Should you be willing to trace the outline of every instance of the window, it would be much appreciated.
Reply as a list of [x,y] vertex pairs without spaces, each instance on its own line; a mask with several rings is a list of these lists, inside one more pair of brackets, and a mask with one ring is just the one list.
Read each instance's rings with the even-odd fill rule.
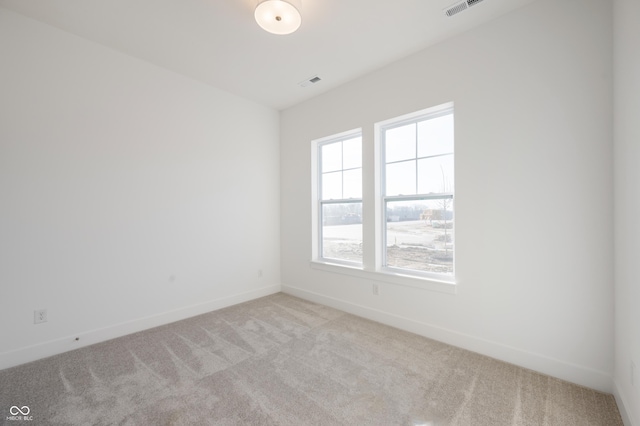
[[449,106],[445,109],[429,110],[406,117],[387,121],[377,126],[381,144],[380,186],[382,217],[380,257],[384,268],[391,270],[400,270],[404,273],[431,276],[453,276],[454,266],[454,138],[453,109]]
[[317,173],[316,177],[317,189],[317,242],[317,258],[347,263],[362,264],[363,255],[362,250],[362,139],[359,131],[345,134],[316,142],[317,150]]
[[[360,129],[312,141],[312,267],[392,283],[455,293],[454,278],[454,114],[452,102],[374,124],[375,140],[369,146]],[[363,144],[375,153],[375,163],[363,165]],[[376,190],[363,194],[363,186]]]

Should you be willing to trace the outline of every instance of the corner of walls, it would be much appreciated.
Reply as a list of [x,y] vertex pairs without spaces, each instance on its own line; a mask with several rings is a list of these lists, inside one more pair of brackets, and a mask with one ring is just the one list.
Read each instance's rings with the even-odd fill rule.
[[640,126],[638,122],[640,110],[640,53],[637,48],[637,41],[640,36],[638,21],[640,14],[640,2],[633,0],[613,0],[613,82],[614,104],[613,113],[614,121],[613,142],[614,174],[614,278],[615,314],[614,332],[615,340],[614,395],[627,426],[640,426],[640,279],[640,266],[637,260],[637,254],[640,250],[640,227],[638,220],[640,213],[640,196],[638,192],[640,177],[637,161],[640,155]]
[[636,422],[633,417],[630,410],[626,407],[631,407],[622,390],[617,380],[613,379],[613,394],[615,398],[616,402],[625,426],[635,426],[640,425],[640,423]]

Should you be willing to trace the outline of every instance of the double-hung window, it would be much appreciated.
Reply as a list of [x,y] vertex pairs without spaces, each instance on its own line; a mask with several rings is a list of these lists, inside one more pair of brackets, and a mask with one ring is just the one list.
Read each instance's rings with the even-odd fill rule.
[[413,274],[446,278],[453,277],[454,265],[454,138],[453,108],[449,105],[445,108],[436,108],[381,123],[377,127],[381,144],[380,187],[382,228],[378,231],[382,234],[380,251],[381,266],[387,270]]
[[[452,291],[444,286],[454,282],[454,119],[453,103],[449,103],[374,124],[374,164],[364,169],[368,174],[363,176],[363,137],[360,129],[316,140],[312,144],[312,260],[315,267],[400,284],[419,285],[444,291]],[[363,194],[363,180],[366,187],[375,188],[375,192]],[[363,206],[365,212],[363,229]]]
[[345,263],[362,264],[363,255],[362,250],[362,139],[361,134],[358,130],[316,142],[317,174],[317,230],[318,258]]

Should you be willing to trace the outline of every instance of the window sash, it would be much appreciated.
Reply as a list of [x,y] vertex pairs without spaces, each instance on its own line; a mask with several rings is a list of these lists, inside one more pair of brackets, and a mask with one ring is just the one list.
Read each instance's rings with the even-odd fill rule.
[[[317,186],[318,202],[339,200],[346,199],[362,199],[362,183],[360,189],[360,197],[344,197],[345,191],[345,180],[344,178],[345,172],[360,170],[360,182],[362,182],[362,172],[363,169],[361,160],[359,167],[344,167],[345,162],[344,153],[344,143],[360,137],[360,152],[362,145],[362,133],[353,133],[343,137],[335,138],[317,144],[317,172]],[[332,168],[329,170],[324,170],[323,165],[323,148],[333,144],[340,144],[340,168]],[[340,175],[340,189],[341,197],[337,198],[324,198],[323,191],[323,180],[325,176],[334,173]]]
[[[323,260],[327,260],[333,263],[342,263],[346,265],[362,265],[362,258],[358,261],[329,257],[325,257],[325,235],[323,228],[325,225],[325,219],[323,214],[325,206],[343,204],[362,204],[362,183],[360,185],[359,198],[352,197],[344,198],[345,192],[345,182],[344,173],[350,171],[359,170],[361,174],[360,178],[360,182],[362,182],[362,163],[361,158],[359,167],[354,167],[348,163],[346,168],[344,155],[345,148],[344,143],[360,137],[360,152],[362,149],[362,133],[359,131],[342,135],[317,143],[317,173],[316,177],[317,181],[317,210],[316,214],[317,220],[317,258]],[[339,173],[341,181],[340,188],[341,194],[341,198],[323,198],[323,177],[331,173]],[[323,170],[323,147],[339,143],[341,147],[340,154],[340,168],[328,170]]]
[[[415,157],[387,162],[387,132],[393,129],[413,124],[417,127],[422,122],[449,115],[453,115],[453,108],[448,108],[429,114],[415,116],[405,119],[391,122],[379,127],[381,155],[379,159],[380,174],[379,191],[381,201],[380,206],[382,210],[380,229],[375,232],[380,232],[380,247],[375,248],[380,252],[380,267],[391,272],[433,278],[440,278],[455,275],[455,240],[452,239],[453,264],[451,273],[443,273],[419,270],[388,265],[388,226],[389,220],[387,208],[389,203],[405,201],[418,201],[451,200],[451,213],[455,213],[453,186],[455,182],[450,182],[451,187],[443,187],[443,191],[438,193],[419,193],[418,161],[422,159],[435,158],[451,155],[455,160],[455,148],[450,152],[442,152],[434,155],[418,156],[418,150],[419,136],[416,128],[415,141]],[[387,166],[410,161],[415,162],[416,171],[415,182],[415,193],[396,195],[387,195]],[[455,229],[451,229],[452,237]]]
[[[383,212],[382,216],[381,251],[381,267],[387,270],[400,273],[433,278],[453,276],[455,272],[455,241],[454,237],[455,231],[454,221],[455,215],[454,196],[450,193],[446,194],[433,194],[413,196],[396,196],[382,197],[382,206]],[[390,222],[390,218],[388,214],[388,207],[389,203],[408,201],[433,201],[435,200],[451,200],[451,207],[450,207],[452,227],[448,228],[445,224],[446,229],[451,229],[453,261],[452,271],[449,273],[436,272],[410,268],[405,268],[388,264],[388,225]],[[448,220],[445,213],[445,221]],[[449,241],[444,241],[445,245]]]
[[[362,259],[358,261],[341,258],[331,257],[325,257],[325,247],[324,243],[325,239],[325,235],[322,228],[325,226],[324,207],[328,205],[351,204],[363,204],[361,199],[344,199],[342,200],[331,200],[319,201],[317,214],[318,220],[318,248],[318,259],[328,260],[332,262],[343,263],[349,265],[362,265],[363,261]],[[361,240],[359,244],[363,244]]]

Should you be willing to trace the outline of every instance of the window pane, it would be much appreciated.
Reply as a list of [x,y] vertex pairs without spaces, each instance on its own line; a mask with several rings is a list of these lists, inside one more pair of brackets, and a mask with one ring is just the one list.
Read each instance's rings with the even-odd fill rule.
[[322,200],[338,199],[342,199],[342,172],[338,171],[338,172],[327,173],[322,175]]
[[322,258],[362,262],[362,203],[344,203],[342,204],[326,204],[322,206]]
[[386,266],[451,275],[453,271],[454,240],[453,227],[453,199],[440,199],[434,200],[390,201],[386,203],[386,245],[385,250]]
[[350,198],[362,198],[362,169],[358,168],[359,169],[348,170],[343,172],[343,198],[347,199]]
[[386,163],[416,158],[416,124],[413,123],[408,125],[390,129],[385,132],[385,159]]
[[449,153],[453,153],[454,149],[454,133],[453,114],[443,116],[418,123],[418,157],[422,157]]
[[351,139],[343,141],[343,169],[357,168],[362,167],[362,148],[361,137]]
[[416,194],[416,163],[415,159],[410,161],[395,163],[386,165],[386,196],[403,195],[412,195]]
[[338,170],[342,169],[342,143],[340,142],[322,145],[321,150],[321,171],[324,173]]
[[454,162],[453,155],[448,155],[418,160],[418,193],[422,194],[441,193],[448,193],[453,192],[454,172]]

